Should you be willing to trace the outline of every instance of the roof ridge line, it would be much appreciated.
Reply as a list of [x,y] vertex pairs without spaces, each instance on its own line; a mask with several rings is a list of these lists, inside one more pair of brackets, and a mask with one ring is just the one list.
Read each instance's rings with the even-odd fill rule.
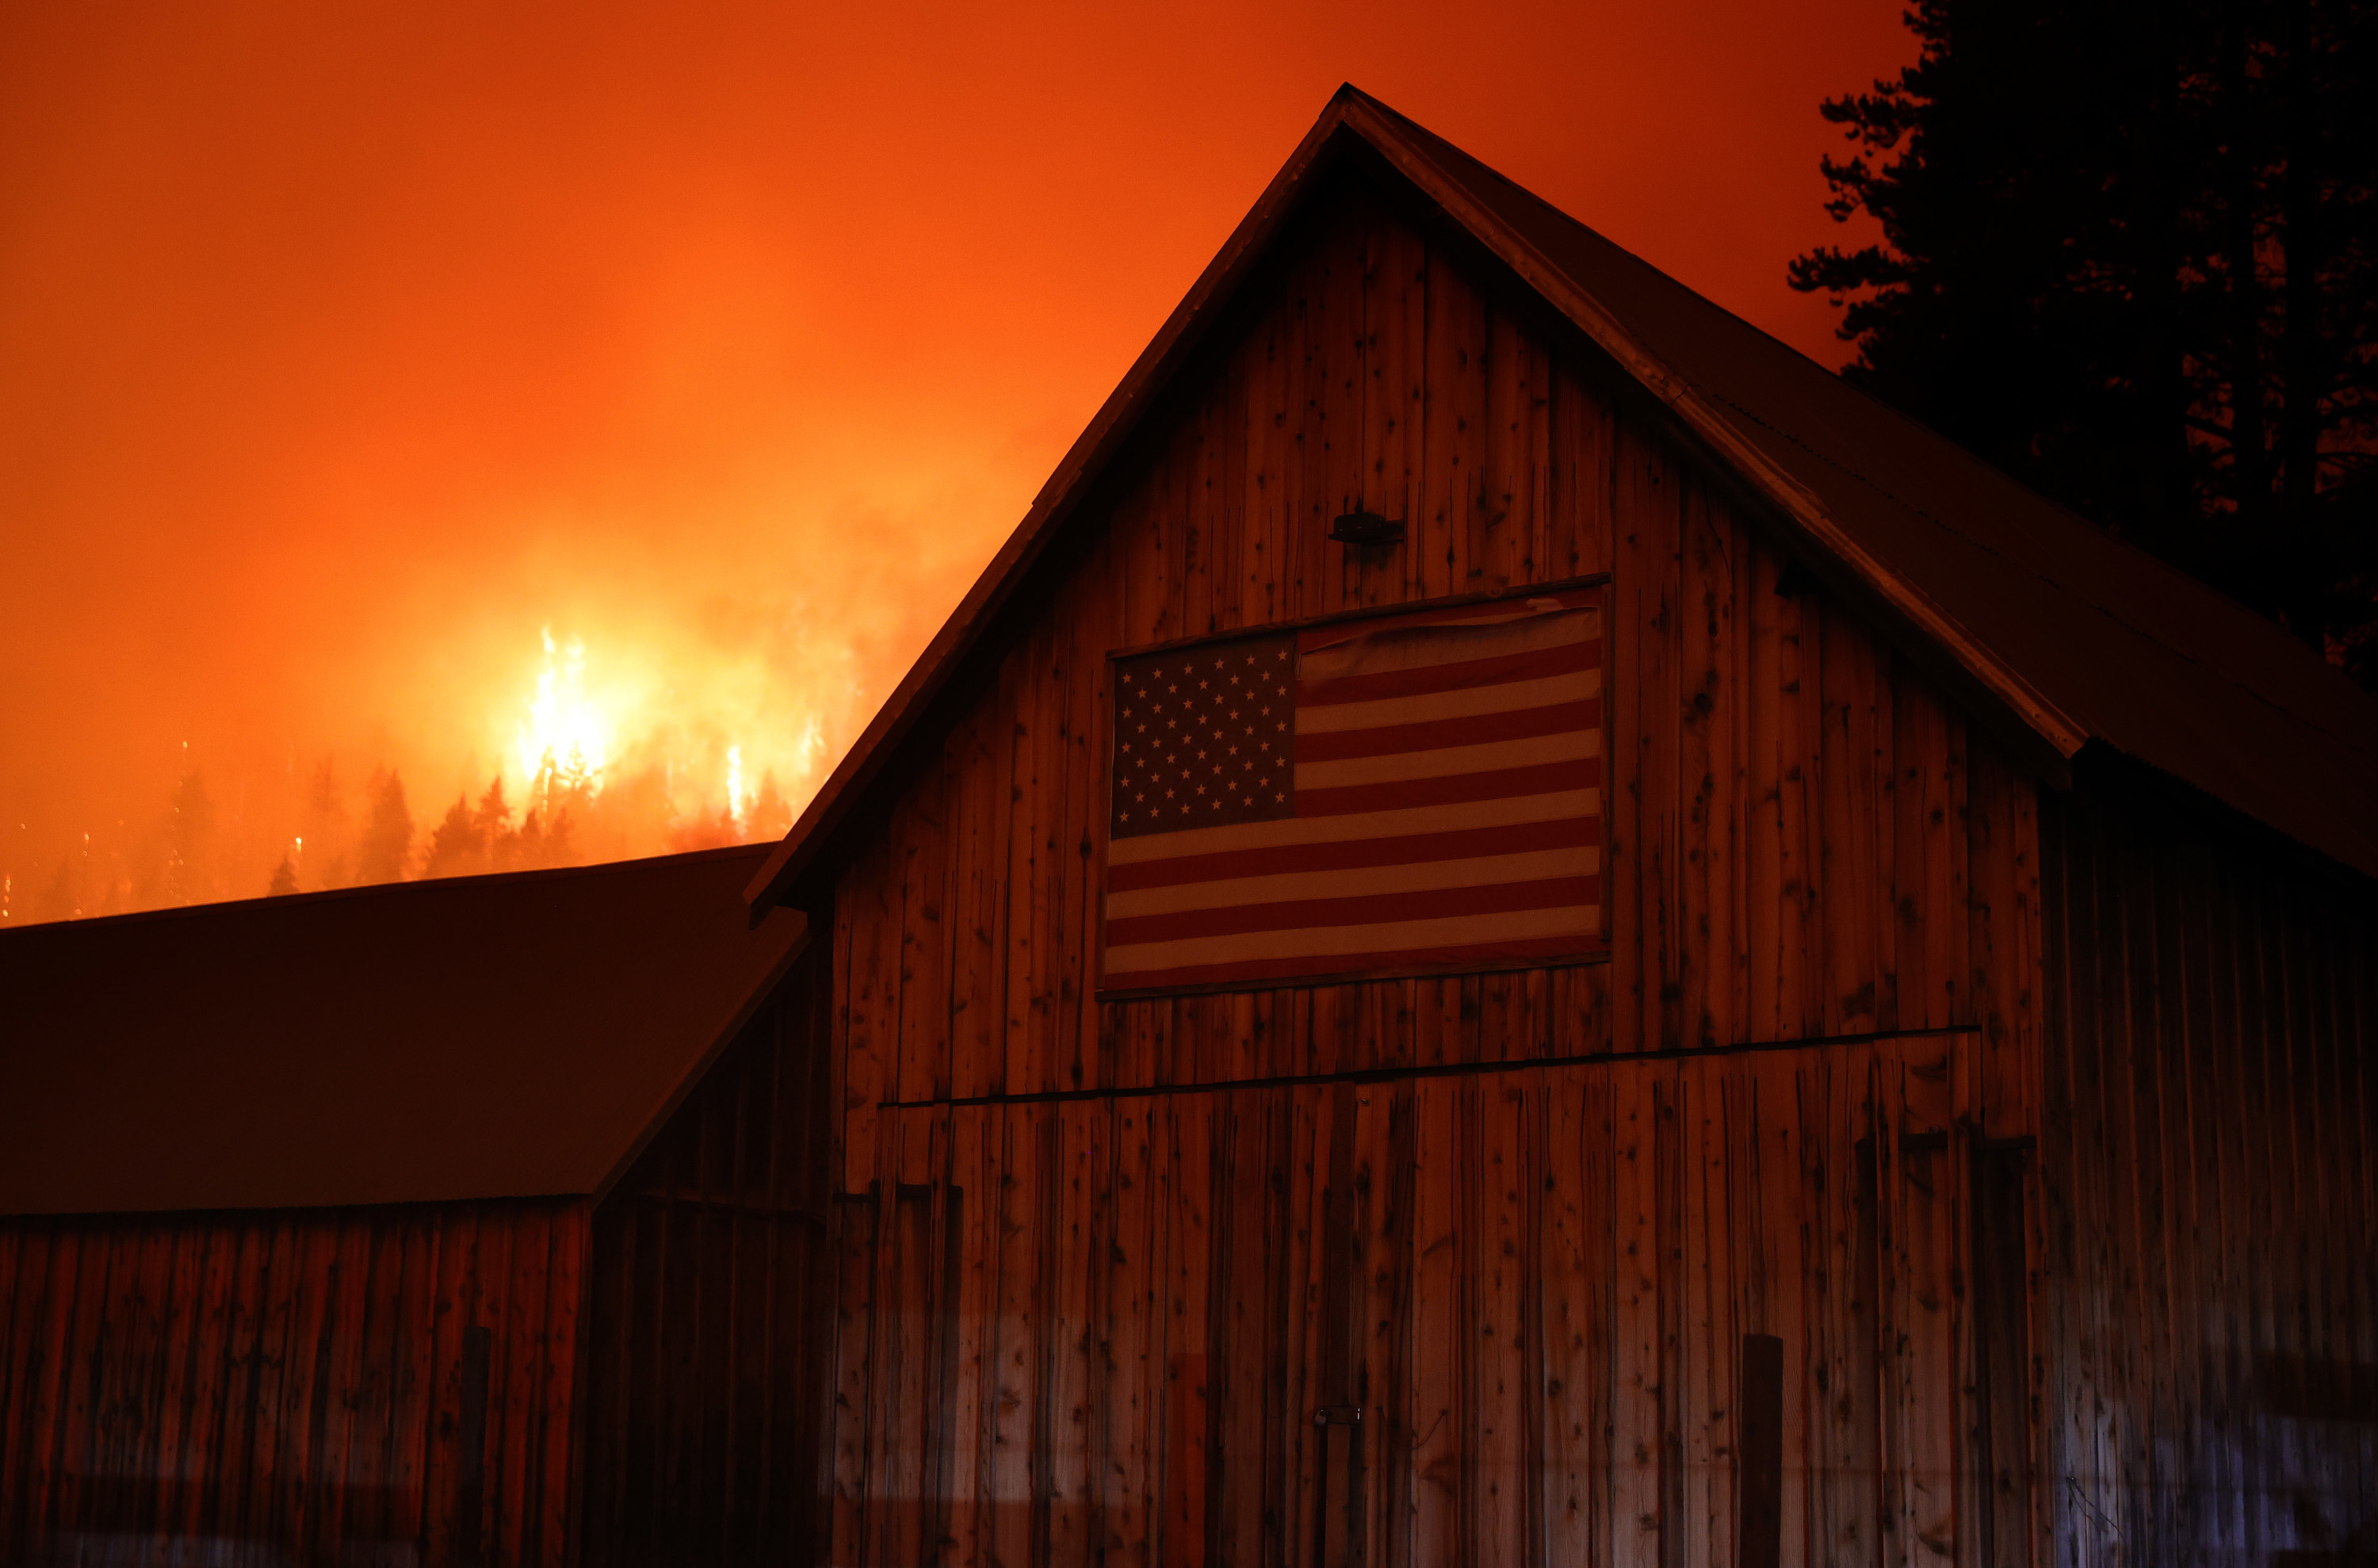
[[[745,889],[755,912],[793,895],[865,811],[864,802],[949,692],[955,666],[1015,609],[1015,595],[1082,517],[1083,501],[1219,324],[1219,314],[1329,172],[1348,163],[1400,191],[1469,240],[1656,403],[1648,415],[1743,490],[1747,506],[1812,560],[1887,639],[1924,658],[1933,676],[2026,767],[2052,785],[2069,779],[2071,760],[2094,739],[2146,742],[2144,756],[2186,749],[2151,726],[2179,722],[2105,705],[2183,686],[2241,718],[2250,711],[2285,721],[2260,733],[2285,751],[2335,738],[2313,672],[2256,640],[2257,665],[2283,693],[2300,678],[2300,708],[2235,678],[2204,682],[2200,661],[2053,573],[2062,554],[2120,575],[2133,557],[2153,566],[2140,591],[2142,615],[2163,602],[2172,568],[2089,524],[1603,236],[1467,152],[1348,83],[1341,86],[1072,444],[981,573]],[[1695,331],[1727,329],[1716,349],[1778,355],[1796,375],[1783,389],[1854,421],[1848,455],[1933,450],[1955,457],[1924,507],[1812,443],[1830,439],[1821,419],[1796,437],[1723,392],[1724,364],[1694,359]],[[2115,679],[2066,668],[2015,609],[1976,593],[1954,570],[1963,549],[1981,549],[2006,597],[2029,602],[2033,582],[2057,586],[2060,603],[2086,606],[2106,656],[2139,667]],[[2299,812],[2253,778],[2220,786],[2223,798],[2347,864],[2371,860],[2360,838],[2344,849],[2316,805]],[[2203,585],[2220,604],[2195,618],[2235,633],[2287,634]],[[1965,525],[2002,535],[1995,547],[1943,516],[1970,489],[1986,495]],[[2369,755],[2348,746],[2334,756],[2341,777],[2369,775]],[[1699,314],[1670,320],[1668,294],[1691,301]],[[1835,408],[1824,388],[1839,388],[1856,402]],[[1664,291],[1639,298],[1639,273]],[[1774,404],[1775,418],[1793,420],[1797,405]]]
[[[2123,549],[2181,592],[2202,597],[2224,611],[2265,628],[2269,619],[2114,531],[2095,523],[2039,492],[2013,475],[1901,408],[1889,404],[1765,328],[1682,283],[1626,246],[1594,229],[1519,181],[1395,109],[1355,90],[1381,115],[1406,128],[1427,148],[1439,147],[1474,167],[1554,223],[1578,229],[1659,285],[1699,308],[1721,316],[1856,394],[1877,414],[1930,438],[1947,452],[2037,501],[2099,544]],[[1967,544],[2000,560],[2030,579],[2045,583],[2200,669],[2209,666],[2159,633],[2113,610],[2105,602],[2015,559],[1952,522],[1754,412],[1736,400],[1679,373],[1679,379],[1746,416],[1769,432]],[[2265,708],[2289,716],[2313,733],[2352,743],[2337,730],[2240,678],[2226,674],[2225,681]]]
[[1470,194],[1458,177],[1445,169],[1368,100],[1357,100],[1348,111],[1348,121],[1367,120],[1362,131],[1401,174],[1519,272],[1523,282],[1557,308],[1683,420],[1687,427],[1825,550],[1864,582],[1887,606],[1944,647],[1988,693],[2066,760],[2089,740],[2089,731],[1913,581],[1855,539],[1815,495],[1732,430],[1693,381],[1671,367],[1522,235]]

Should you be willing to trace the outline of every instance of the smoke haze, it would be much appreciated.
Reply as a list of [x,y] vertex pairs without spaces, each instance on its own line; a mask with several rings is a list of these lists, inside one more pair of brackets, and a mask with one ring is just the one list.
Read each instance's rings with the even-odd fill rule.
[[[10,921],[265,892],[283,861],[306,888],[365,876],[374,804],[399,780],[411,829],[398,873],[420,875],[457,801],[468,820],[498,774],[508,812],[451,870],[642,853],[780,831],[1027,507],[1035,489],[1342,78],[1358,82],[1724,304],[1832,364],[1831,312],[1784,286],[1785,259],[1839,233],[1821,214],[1820,98],[1893,68],[1909,53],[1893,3],[1728,4],[1691,6],[1049,7],[1026,18],[895,6],[11,7],[0,20],[0,905]],[[540,787],[522,756],[551,637],[582,645],[579,694],[609,736],[600,777]]]

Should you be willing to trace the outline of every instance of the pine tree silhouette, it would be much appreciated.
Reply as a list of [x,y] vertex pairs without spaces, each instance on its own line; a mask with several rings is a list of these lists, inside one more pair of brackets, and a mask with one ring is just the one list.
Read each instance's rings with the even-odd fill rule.
[[539,814],[532,809],[525,814],[521,826],[511,837],[509,847],[514,864],[524,867],[538,867],[546,863],[546,850]]
[[369,791],[370,814],[358,852],[357,877],[363,884],[402,881],[414,830],[401,778],[394,771],[376,771]]
[[483,869],[486,849],[484,838],[466,799],[459,796],[431,837],[422,874],[426,878],[466,874]]
[[1905,14],[1922,55],[1896,78],[1822,104],[1856,151],[1822,163],[1837,220],[1865,214],[1882,225],[1882,245],[1811,250],[1791,263],[1793,287],[1830,294],[1845,308],[1840,334],[1858,347],[1846,376],[2056,499],[2260,610],[2378,689],[2378,4],[2168,6],[2131,0],[1921,0]]
[[510,826],[510,811],[505,797],[501,773],[497,773],[481,797],[473,815],[473,826],[478,835],[486,868],[502,871],[511,865],[517,857],[517,837]]

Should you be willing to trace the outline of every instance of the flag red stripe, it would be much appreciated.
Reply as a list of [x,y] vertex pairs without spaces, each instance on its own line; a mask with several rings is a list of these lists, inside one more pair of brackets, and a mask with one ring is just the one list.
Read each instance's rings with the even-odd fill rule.
[[1402,633],[1425,628],[1506,627],[1534,621],[1550,611],[1539,608],[1548,601],[1566,609],[1588,609],[1599,599],[1601,590],[1589,588],[1553,595],[1531,595],[1522,607],[1507,601],[1410,613],[1375,621],[1367,620],[1356,627],[1326,624],[1298,633],[1298,647],[1303,652],[1315,652],[1365,636]]
[[1598,728],[1602,720],[1598,698],[1460,718],[1297,736],[1295,757],[1299,763],[1339,760],[1533,737],[1557,732]]
[[1599,820],[1579,815],[1535,822],[1425,834],[1243,850],[1110,866],[1109,887],[1113,893],[1257,875],[1361,869],[1374,866],[1429,862],[1590,845],[1599,842]]
[[1590,757],[1504,769],[1372,784],[1302,789],[1296,792],[1296,816],[1303,818],[1444,804],[1599,787],[1602,759]]
[[1471,966],[1483,962],[1579,957],[1579,940],[1571,936],[1532,938],[1407,950],[1386,950],[1317,959],[1311,956],[1231,961],[1111,976],[1117,991],[1156,989],[1206,983],[1243,983],[1411,968]]
[[[1135,856],[1104,868],[1106,983],[1121,994],[1201,984],[1258,986],[1338,974],[1524,964],[1579,957],[1600,946],[1602,818],[1594,799],[1606,769],[1593,743],[1607,713],[1597,688],[1605,645],[1591,615],[1555,624],[1496,604],[1383,616],[1357,629],[1312,628],[1295,636],[1300,657],[1288,714],[1302,721],[1290,754],[1300,786],[1276,804],[1291,816],[1183,836],[1179,850],[1155,838],[1134,839]],[[1282,706],[1268,694],[1266,715],[1217,711],[1208,730],[1233,719],[1242,754],[1268,738]],[[1454,634],[1364,645],[1360,639],[1452,627],[1467,618],[1477,625]],[[1244,759],[1212,752],[1197,778]],[[1598,589],[1561,597],[1590,606]]]
[[1314,706],[1483,687],[1504,682],[1542,678],[1598,668],[1602,661],[1599,640],[1557,645],[1544,648],[1457,662],[1299,681],[1294,696],[1299,706]]
[[1110,920],[1108,930],[1109,947],[1263,931],[1353,925],[1591,904],[1598,902],[1599,876],[1588,875],[1405,893],[1280,901]]

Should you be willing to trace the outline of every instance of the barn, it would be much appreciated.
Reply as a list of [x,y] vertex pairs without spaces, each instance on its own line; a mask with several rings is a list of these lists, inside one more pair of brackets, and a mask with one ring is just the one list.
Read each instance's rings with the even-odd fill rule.
[[0,938],[0,1561],[12,1564],[581,1563],[796,1559],[811,1536],[823,1321],[807,1309],[825,1236],[807,928],[789,911],[754,923],[740,892],[764,852],[736,849],[615,865],[364,888],[21,929]]
[[1332,101],[781,846],[180,911],[0,935],[0,1540],[15,1561],[1310,1564],[2345,1563],[2378,1549],[2378,1185],[2369,1055],[2378,1041],[2378,707],[2294,641],[1897,416],[1351,88]]
[[823,1555],[835,1563],[2344,1562],[2378,1550],[2378,1305],[2370,1066],[2378,1023],[2378,707],[2299,643],[1895,415],[1377,103],[1341,90],[1055,473],[1021,525],[751,888],[756,909],[799,908],[829,950],[837,1268]]

